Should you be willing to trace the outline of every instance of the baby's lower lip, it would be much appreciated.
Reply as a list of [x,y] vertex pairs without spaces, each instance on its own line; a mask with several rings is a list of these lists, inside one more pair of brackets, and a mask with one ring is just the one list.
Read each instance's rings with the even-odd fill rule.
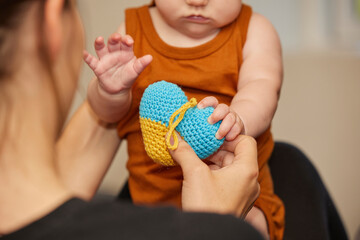
[[205,17],[198,15],[190,15],[192,16],[188,16],[187,19],[193,22],[201,23],[205,23],[209,21],[209,19]]

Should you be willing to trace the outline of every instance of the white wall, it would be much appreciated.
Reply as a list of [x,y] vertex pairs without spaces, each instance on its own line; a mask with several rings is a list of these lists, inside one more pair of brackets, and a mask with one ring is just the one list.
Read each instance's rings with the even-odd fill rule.
[[[360,166],[360,124],[360,59],[360,33],[358,28],[359,24],[350,13],[351,7],[347,0],[300,0],[296,1],[278,0],[246,0],[256,10],[270,19],[278,30],[284,49],[285,78],[278,110],[273,123],[273,131],[276,140],[282,140],[290,142],[298,146],[310,157],[320,173],[333,198],[344,221],[349,234],[353,240],[356,232],[360,225],[360,177],[358,173]],[[127,1],[123,0],[78,0],[79,6],[84,22],[87,40],[87,49],[93,53],[93,40],[100,35],[107,37],[115,30],[124,17],[123,12],[126,7],[137,6],[150,2],[146,0]],[[118,155],[99,190],[111,194],[117,194],[128,174],[124,171],[126,158],[126,143],[120,149]],[[93,74],[88,68],[84,67],[82,79],[74,104],[74,110],[86,96],[86,86]]]

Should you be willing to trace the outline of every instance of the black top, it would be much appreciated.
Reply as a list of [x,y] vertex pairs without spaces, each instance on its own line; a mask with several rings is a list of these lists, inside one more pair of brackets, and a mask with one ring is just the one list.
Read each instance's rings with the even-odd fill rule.
[[21,239],[31,240],[34,239],[85,239],[89,240],[96,239],[143,239],[170,240],[184,239],[188,240],[193,239],[219,240],[232,239],[262,239],[259,233],[248,224],[241,220],[229,215],[221,215],[205,213],[185,213],[173,208],[150,208],[135,206],[129,203],[108,201],[86,202],[76,198],[73,198],[62,205],[48,215],[33,223],[9,235],[3,236],[0,240]]

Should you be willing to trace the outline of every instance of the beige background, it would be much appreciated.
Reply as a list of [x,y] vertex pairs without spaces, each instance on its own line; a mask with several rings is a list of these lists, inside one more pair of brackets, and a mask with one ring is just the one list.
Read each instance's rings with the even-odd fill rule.
[[[360,42],[358,36],[354,31],[340,32],[342,21],[338,20],[330,26],[340,26],[329,30],[327,22],[342,16],[341,13],[331,13],[330,17],[324,13],[320,0],[314,1],[286,1],[276,0],[272,1],[282,7],[274,6],[270,8],[263,5],[269,5],[268,1],[249,1],[254,9],[268,16],[278,30],[284,47],[284,55],[285,77],[279,107],[273,123],[273,131],[276,140],[289,142],[298,146],[310,157],[320,173],[334,200],[343,219],[350,237],[354,240],[360,225],[360,177],[358,173],[360,168],[360,51],[356,47]],[[92,43],[95,38],[100,35],[107,37],[115,30],[124,17],[123,13],[124,9],[130,6],[137,6],[150,2],[146,0],[127,1],[123,0],[79,0],[79,7],[84,23],[87,39],[86,48],[93,53]],[[101,186],[100,191],[109,194],[117,194],[127,174],[125,169],[126,153],[126,143],[124,141],[113,164]],[[86,86],[93,74],[85,65],[82,78],[74,103],[73,110],[86,98]]]

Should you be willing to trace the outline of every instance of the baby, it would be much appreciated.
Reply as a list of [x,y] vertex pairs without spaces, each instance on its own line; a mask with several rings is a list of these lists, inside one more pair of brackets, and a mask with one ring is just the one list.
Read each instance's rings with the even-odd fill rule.
[[102,37],[98,37],[95,42],[97,58],[86,52],[83,57],[96,76],[89,85],[88,100],[94,111],[100,118],[108,122],[118,122],[118,131],[120,138],[127,138],[129,159],[127,165],[129,172],[129,187],[133,202],[143,204],[170,204],[180,207],[181,198],[182,174],[180,167],[164,167],[153,162],[147,155],[143,144],[139,121],[139,106],[142,95],[147,86],[159,80],[165,80],[179,85],[189,99],[193,97],[200,101],[197,108],[211,106],[216,108],[207,121],[211,124],[223,120],[215,138],[232,141],[238,134],[245,134],[255,137],[258,145],[259,181],[261,188],[260,196],[245,219],[252,224],[269,239],[282,239],[284,227],[284,207],[280,199],[274,194],[271,175],[267,162],[272,152],[274,144],[270,128],[271,122],[276,110],[282,82],[282,59],[280,42],[277,33],[269,21],[259,14],[253,12],[248,5],[242,4],[241,0],[156,0],[149,5],[126,10],[125,22],[120,25],[118,32],[111,35],[106,46]]

